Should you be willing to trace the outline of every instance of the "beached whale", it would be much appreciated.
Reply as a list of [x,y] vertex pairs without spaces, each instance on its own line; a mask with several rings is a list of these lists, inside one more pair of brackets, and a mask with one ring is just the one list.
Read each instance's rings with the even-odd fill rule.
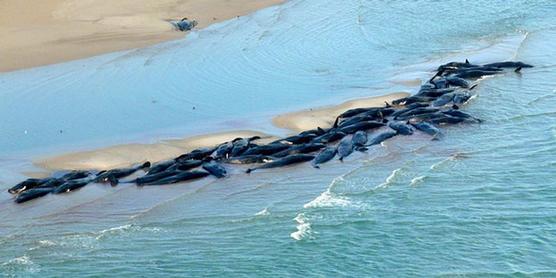
[[320,136],[316,137],[311,141],[314,143],[332,143],[337,141],[341,139],[346,136],[346,133],[345,133],[341,131],[336,128],[333,128],[324,134]]
[[418,122],[416,123],[411,123],[413,127],[414,127],[418,130],[423,132],[429,135],[433,136],[434,139],[438,139],[438,138],[441,134],[441,133],[440,129],[435,126],[431,123],[427,122]]
[[334,147],[328,147],[324,149],[313,159],[312,164],[312,166],[316,168],[320,168],[319,164],[322,164],[327,162],[333,159],[337,153],[337,149]]
[[228,157],[231,153],[232,149],[233,151],[234,143],[232,142],[227,142],[218,146],[215,151],[211,154],[211,158],[216,159],[223,159],[228,158]]
[[354,147],[353,143],[352,138],[348,137],[344,137],[340,142],[337,147],[337,151],[339,158],[340,161],[343,161],[344,158],[349,156],[353,151]]
[[445,94],[454,92],[457,89],[453,88],[442,88],[438,89],[423,89],[418,92],[415,96],[434,97],[439,97]]
[[248,149],[251,143],[251,142],[262,138],[259,136],[254,136],[250,138],[241,138],[233,142],[233,147],[231,151],[230,152],[230,157],[236,157],[242,154]]
[[361,130],[368,130],[377,128],[381,127],[385,125],[386,124],[382,122],[370,121],[365,121],[361,122],[350,125],[340,128],[339,128],[343,133],[350,134],[354,133]]
[[390,122],[388,126],[399,134],[404,135],[412,135],[413,133],[413,128],[409,125],[403,122],[398,121],[392,122]]
[[68,181],[68,180],[72,180],[85,178],[89,176],[95,174],[91,171],[83,170],[78,170],[74,171],[71,171],[61,176],[60,179]]
[[94,182],[102,183],[109,182],[113,185],[118,183],[118,179],[126,177],[140,170],[146,169],[150,167],[151,163],[147,161],[147,162],[137,166],[129,168],[124,168],[108,170],[98,174],[96,178],[93,178]]
[[469,88],[471,85],[471,83],[464,79],[459,77],[453,76],[447,76],[445,78],[448,83],[449,86],[454,86],[464,88]]
[[254,168],[250,168],[246,170],[246,173],[250,173],[256,170],[281,167],[289,165],[296,164],[313,160],[316,157],[312,155],[302,154],[295,154],[267,163],[262,165]]
[[352,117],[351,117],[338,123],[338,128],[342,129],[341,128],[351,125],[361,122],[369,121],[373,121],[376,120],[376,117],[367,115],[357,115]]
[[369,140],[366,146],[370,146],[382,143],[382,142],[395,136],[399,134],[397,132],[392,130],[388,130],[380,133],[374,137]]
[[413,109],[410,110],[405,112],[398,115],[393,119],[397,120],[406,120],[410,118],[421,114],[434,113],[440,111],[440,109],[435,107],[422,107]]
[[177,161],[190,160],[201,160],[206,159],[216,150],[216,146],[211,148],[202,148],[194,150],[189,153],[183,154],[174,159]]
[[16,203],[22,203],[38,198],[42,197],[52,192],[55,188],[36,188],[28,190],[18,195],[15,200]]
[[363,131],[358,131],[353,135],[352,139],[352,143],[354,147],[355,148],[362,147],[366,144],[368,139],[367,134],[367,132]]
[[216,161],[210,161],[212,162],[207,162],[202,165],[202,168],[209,173],[214,176],[218,178],[224,178],[227,174],[227,172],[225,168],[220,164],[215,162]]
[[264,145],[260,145],[254,146],[250,148],[243,153],[243,155],[271,155],[278,152],[286,149],[290,147],[290,144],[276,143],[270,143],[272,144]]
[[186,171],[197,167],[201,165],[205,162],[208,161],[207,159],[203,160],[196,160],[190,159],[192,160],[186,160],[180,161],[168,169],[170,169],[184,171]]
[[480,67],[480,65],[471,64],[466,58],[465,62],[451,62],[441,65],[437,68],[437,72],[440,72],[446,69],[455,68],[467,68]]
[[391,115],[391,117],[395,119],[397,116],[412,110],[415,109],[419,108],[426,107],[430,106],[430,103],[414,103],[404,106]]
[[59,194],[68,192],[76,190],[86,186],[87,185],[95,180],[95,177],[91,176],[85,178],[73,180],[68,181],[57,187],[51,192],[54,194]]
[[483,65],[486,67],[505,68],[532,68],[533,66],[522,62],[516,61],[518,62],[511,61],[508,61],[504,62],[499,62],[487,64]]
[[88,171],[71,171],[59,177],[51,177],[40,179],[31,178],[24,181],[8,189],[8,192],[12,194],[18,194],[31,189],[43,187],[53,187],[58,186],[67,181],[84,178],[89,176],[93,174],[92,172]]
[[225,163],[234,164],[251,164],[264,163],[271,162],[276,159],[275,158],[265,155],[241,155],[243,156],[233,157],[228,159],[224,161]]
[[31,178],[19,183],[8,189],[8,192],[12,194],[17,194],[29,189],[31,189],[39,186],[53,179],[53,178],[38,179],[34,178]]
[[177,170],[166,170],[152,174],[148,174],[144,176],[136,178],[134,181],[131,182],[138,184],[136,185],[141,185],[153,182],[178,174],[181,171]]
[[455,124],[462,123],[466,121],[466,118],[456,117],[455,117],[441,113],[429,118],[429,121],[434,124],[438,124],[442,125],[447,124]]
[[173,184],[186,181],[202,178],[207,176],[211,174],[205,171],[192,170],[194,171],[182,171],[176,172],[176,174],[155,181],[147,182],[140,185],[147,186],[160,185]]
[[327,145],[320,143],[305,143],[307,144],[293,145],[287,149],[284,150],[279,152],[272,155],[274,157],[279,158],[294,154],[298,154],[309,153],[317,151],[325,147]]
[[469,79],[480,78],[486,76],[498,74],[502,73],[500,71],[486,70],[476,69],[472,69],[474,70],[468,70],[457,73],[453,76],[464,79]]
[[159,162],[151,166],[147,172],[147,175],[151,175],[159,173],[164,171],[177,163],[176,160],[172,159],[173,160],[170,160]]
[[415,95],[411,96],[402,98],[392,101],[392,103],[395,105],[402,105],[402,106],[411,104],[416,103],[430,103],[430,102],[435,100],[436,98],[437,97],[420,96]]

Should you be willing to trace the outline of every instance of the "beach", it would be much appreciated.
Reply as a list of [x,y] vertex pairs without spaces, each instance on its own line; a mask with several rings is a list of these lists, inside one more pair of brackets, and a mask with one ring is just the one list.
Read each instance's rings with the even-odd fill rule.
[[127,0],[115,2],[111,1],[47,0],[43,1],[23,0],[2,0],[0,4],[0,42],[0,55],[2,59],[0,66],[0,72],[15,70],[63,62],[121,50],[145,47],[162,42],[182,38],[185,34],[174,30],[169,21],[185,18],[195,19],[199,22],[198,29],[212,24],[248,14],[262,8],[281,3],[281,0],[213,0],[203,1],[187,0],[137,1]]
[[[556,161],[556,64],[556,21],[552,14],[556,9],[552,1],[513,0],[509,2],[430,1],[388,2],[313,0],[265,1],[230,0],[190,1],[172,0],[153,1],[47,0],[41,2],[0,0],[0,65],[0,253],[0,276],[29,277],[89,276],[210,277],[234,276],[259,277],[305,276],[309,277],[554,276],[556,191],[553,184]],[[143,174],[142,170],[114,185],[93,183],[72,192],[49,195],[18,205],[7,189],[26,178],[65,174],[69,170],[104,170],[170,159],[195,149],[214,146],[241,137],[261,136],[255,143],[267,143],[311,129],[331,127],[338,115],[352,108],[383,107],[397,99],[415,94],[443,63],[467,60],[476,65],[502,61],[521,61],[535,66],[475,80],[471,98],[459,110],[479,118],[481,122],[437,126],[443,134],[438,138],[416,130],[412,136],[399,136],[355,152],[341,161],[337,157],[317,169],[306,163],[246,173],[254,164],[222,164],[229,174],[224,178],[211,177],[164,186],[137,186],[132,179]],[[187,33],[173,31],[168,20],[186,17],[198,19],[200,26]],[[386,126],[368,131],[369,139],[390,128]]]
[[[70,169],[80,170],[95,169],[103,169],[128,167],[142,161],[152,161],[157,162],[176,157],[199,148],[213,147],[222,143],[230,141],[236,138],[248,138],[254,136],[262,137],[257,143],[266,143],[278,139],[277,135],[264,134],[256,131],[239,130],[233,131],[199,135],[181,139],[167,140],[150,144],[127,144],[108,147],[91,151],[72,153],[37,159],[33,163],[41,168],[52,171]],[[278,127],[288,130],[288,134],[293,134],[306,130],[314,129],[318,127],[328,129],[332,127],[336,116],[349,109],[361,107],[382,107],[389,102],[410,95],[407,93],[394,93],[389,95],[352,100],[335,106],[310,108],[306,110],[277,116],[272,121]]]

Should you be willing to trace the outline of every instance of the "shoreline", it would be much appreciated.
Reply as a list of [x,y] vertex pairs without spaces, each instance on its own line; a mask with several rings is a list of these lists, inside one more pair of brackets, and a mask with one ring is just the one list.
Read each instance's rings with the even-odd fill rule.
[[46,0],[38,2],[31,0],[5,0],[0,2],[0,40],[4,43],[0,44],[0,54],[3,60],[0,66],[0,73],[38,67],[81,59],[108,53],[145,47],[167,41],[177,40],[185,37],[187,33],[175,31],[169,21],[188,17],[199,21],[198,30],[210,25],[254,12],[258,10],[283,3],[285,0],[181,0],[177,1],[163,0],[154,2],[147,0],[124,0],[117,3],[95,0],[90,1],[68,0]]
[[350,109],[364,107],[383,107],[386,101],[390,103],[393,100],[405,97],[410,94],[406,92],[397,92],[373,97],[367,97],[350,100],[339,104],[322,107],[304,109],[300,111],[292,112],[276,116],[273,118],[272,122],[275,126],[296,132],[300,132],[318,127],[331,127],[338,115]]
[[[147,160],[153,162],[166,160],[197,148],[211,147],[238,137],[262,136],[261,142],[268,142],[275,140],[278,136],[250,130],[236,130],[189,136],[179,139],[160,140],[154,143],[136,143],[116,145],[92,150],[63,153],[56,155],[32,159],[32,165],[48,172],[64,170],[86,170],[95,169],[100,170],[109,168],[126,167]],[[361,107],[381,107],[387,102],[410,95],[405,92],[398,92],[379,96],[354,99],[335,105],[316,107],[274,116],[271,121],[274,126],[287,130],[292,134],[301,131],[321,127],[326,128],[331,126],[336,116],[346,110]]]

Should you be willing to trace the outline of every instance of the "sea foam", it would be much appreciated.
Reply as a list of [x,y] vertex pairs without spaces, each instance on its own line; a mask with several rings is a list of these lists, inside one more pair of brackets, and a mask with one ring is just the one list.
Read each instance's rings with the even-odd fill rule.
[[270,215],[270,210],[269,212],[268,208],[264,208],[264,209],[256,213],[255,212],[255,216],[266,216]]
[[346,207],[352,205],[352,202],[347,198],[338,196],[330,191],[330,189],[325,190],[327,191],[322,192],[319,196],[307,203],[302,206],[306,209],[311,208],[336,207]]
[[402,171],[402,168],[398,168],[398,169],[393,170],[391,174],[387,177],[384,183],[382,183],[375,188],[382,188],[387,187],[394,183],[395,182],[397,177],[399,176]]
[[299,224],[296,226],[297,230],[289,235],[294,239],[298,241],[308,238],[311,238],[312,236],[311,224],[308,221],[304,213],[300,213],[293,219]]

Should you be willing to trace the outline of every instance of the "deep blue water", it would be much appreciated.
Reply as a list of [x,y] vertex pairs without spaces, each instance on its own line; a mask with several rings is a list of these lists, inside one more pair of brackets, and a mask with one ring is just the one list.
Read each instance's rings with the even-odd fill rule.
[[[76,194],[49,197],[18,207],[5,192],[0,194],[0,271],[8,276],[58,277],[63,275],[102,276],[346,276],[355,277],[466,276],[556,276],[556,38],[556,1],[317,1],[294,1],[199,31],[185,39],[145,49],[107,55],[86,60],[0,75],[0,130],[0,161],[7,173],[34,154],[68,146],[75,148],[94,142],[101,145],[153,137],[176,136],[224,127],[229,118],[245,120],[248,128],[271,130],[269,116],[314,105],[335,103],[347,99],[415,88],[404,81],[424,80],[438,64],[455,59],[483,63],[516,58],[536,67],[482,80],[466,110],[484,120],[482,124],[447,127],[445,139],[435,142],[423,134],[394,139],[366,154],[354,154],[343,163],[331,162],[318,171],[307,165],[176,186],[152,188],[88,186]],[[8,181],[0,179],[0,188],[8,188]]]

